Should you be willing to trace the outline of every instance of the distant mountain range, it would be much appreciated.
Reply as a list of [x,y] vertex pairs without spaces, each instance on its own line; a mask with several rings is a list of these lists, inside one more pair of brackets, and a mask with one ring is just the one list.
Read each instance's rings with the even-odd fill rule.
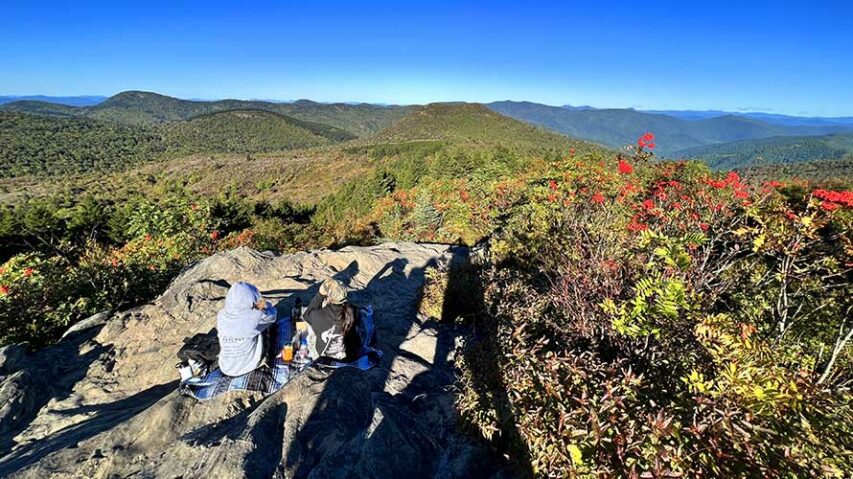
[[55,96],[33,95],[27,96],[0,96],[0,105],[20,101],[35,101],[51,103],[70,106],[90,106],[95,105],[107,99],[105,96]]
[[799,136],[822,135],[849,131],[853,131],[853,124],[846,125],[843,118],[834,124],[806,125],[783,124],[778,117],[771,121],[733,114],[725,114],[721,116],[707,116],[697,115],[687,118],[666,114],[645,112],[632,109],[606,109],[557,107],[528,102],[503,101],[487,104],[489,108],[499,113],[530,123],[545,127],[573,137],[594,141],[613,147],[619,147],[633,144],[640,135],[647,131],[653,132],[657,138],[656,144],[658,153],[668,158],[684,149],[707,145],[780,136]]
[[[232,144],[210,139],[218,151],[232,151],[238,144],[255,145],[240,131],[263,132],[288,132],[283,142],[266,135],[259,143],[264,149],[356,138],[369,138],[379,141],[447,140],[480,143],[511,144],[526,147],[538,142],[547,145],[567,144],[546,130],[616,148],[633,144],[646,130],[656,134],[656,153],[663,158],[700,158],[718,168],[735,168],[756,162],[781,163],[844,158],[850,150],[845,134],[853,134],[853,117],[830,118],[789,116],[764,113],[733,113],[713,110],[705,111],[599,109],[588,106],[551,106],[529,102],[502,101],[485,105],[458,103],[431,104],[424,107],[342,103],[320,103],[307,100],[280,102],[253,100],[185,100],[145,91],[127,91],[105,99],[101,97],[14,97],[15,101],[0,104],[0,111],[34,114],[43,116],[83,118],[118,125],[152,127],[184,122],[221,112],[264,111],[287,117],[252,114],[250,122],[245,115],[224,115],[196,121],[193,126],[173,127],[171,131],[183,130],[194,141],[204,136],[198,125],[214,126],[217,134],[232,130],[237,139]],[[521,123],[500,121],[498,114],[541,128],[531,129]],[[229,121],[243,126],[230,128]]]
[[346,131],[356,136],[365,136],[389,126],[408,112],[411,107],[391,106],[381,106],[366,104],[329,104],[303,100],[287,103],[275,103],[262,101],[229,100],[207,101],[184,100],[150,92],[136,91],[127,91],[108,98],[96,105],[75,107],[63,104],[33,100],[22,100],[0,105],[0,110],[59,116],[81,116],[100,120],[132,125],[152,125],[187,120],[201,115],[230,110],[263,110],[289,116],[300,120],[332,126]]
[[759,112],[731,112],[715,110],[704,110],[700,111],[692,110],[641,110],[647,113],[662,114],[690,120],[698,120],[730,115],[758,120],[777,125],[798,126],[827,126],[840,125],[853,127],[853,117],[811,117],[793,116]]

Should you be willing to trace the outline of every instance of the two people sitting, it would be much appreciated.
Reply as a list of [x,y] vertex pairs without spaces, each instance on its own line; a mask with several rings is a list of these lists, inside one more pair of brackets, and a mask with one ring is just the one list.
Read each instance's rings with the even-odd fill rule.
[[[274,306],[262,296],[258,288],[248,282],[237,282],[228,290],[224,306],[217,315],[217,332],[220,348],[218,363],[221,372],[229,376],[240,376],[254,370],[278,354],[271,329],[277,319],[277,312]],[[321,284],[318,293],[309,304],[302,317],[308,326],[309,357],[313,358],[324,357],[347,362],[357,359],[363,340],[356,332],[355,325],[358,319],[358,309],[347,301],[345,288],[336,280],[328,279]]]

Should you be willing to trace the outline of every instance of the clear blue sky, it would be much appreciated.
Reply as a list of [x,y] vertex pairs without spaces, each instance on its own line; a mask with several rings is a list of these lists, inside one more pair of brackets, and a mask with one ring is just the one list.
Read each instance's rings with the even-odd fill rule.
[[267,2],[208,1],[73,2],[4,0],[0,8],[0,94],[107,95],[130,89],[143,89],[186,98],[248,98],[405,103],[457,100],[485,102],[506,99],[604,107],[751,110],[830,116],[853,115],[853,1],[803,1],[541,2],[404,2],[271,1]]

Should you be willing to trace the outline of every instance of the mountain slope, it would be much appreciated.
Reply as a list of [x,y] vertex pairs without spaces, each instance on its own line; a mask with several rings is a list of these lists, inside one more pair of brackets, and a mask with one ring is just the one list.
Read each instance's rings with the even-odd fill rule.
[[823,136],[789,136],[737,141],[691,148],[676,152],[675,155],[679,157],[703,160],[714,168],[723,169],[741,168],[755,163],[762,164],[783,164],[824,160],[834,160],[853,155],[853,133],[840,133]]
[[686,148],[708,144],[785,135],[819,135],[848,131],[850,127],[840,125],[818,126],[791,126],[771,124],[760,120],[732,115],[694,120],[673,117],[668,115],[647,113],[631,109],[570,109],[527,102],[515,102],[505,101],[486,105],[493,110],[520,120],[552,129],[570,136],[599,142],[615,148],[634,143],[643,132],[650,131],[656,135],[658,151],[665,156]]
[[827,189],[840,190],[848,190],[853,188],[853,155],[845,158],[834,160],[827,160],[807,161],[795,163],[785,163],[750,165],[741,169],[751,177],[763,180],[798,179],[806,179],[819,182]]
[[184,155],[226,153],[254,154],[328,145],[355,138],[353,134],[334,127],[302,121],[276,113],[260,110],[233,110],[202,115],[191,120],[170,122],[162,125],[130,125],[78,116],[52,116],[0,111],[0,177],[13,177],[25,175],[59,175],[122,170],[141,163]]
[[355,138],[351,133],[332,127],[301,121],[276,113],[260,110],[232,110],[198,116],[188,121],[170,123],[163,127],[168,144],[172,150],[190,153],[252,153],[267,152],[324,145]]
[[30,174],[50,174],[54,175],[99,170],[115,169],[143,162],[163,153],[166,147],[159,133],[148,128],[107,123],[86,118],[42,116],[0,111],[0,178]]

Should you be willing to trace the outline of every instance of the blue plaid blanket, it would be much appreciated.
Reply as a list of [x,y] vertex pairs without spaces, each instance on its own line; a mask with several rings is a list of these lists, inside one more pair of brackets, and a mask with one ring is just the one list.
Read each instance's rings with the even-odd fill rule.
[[[358,324],[358,332],[362,339],[362,352],[357,360],[350,362],[340,362],[325,357],[304,363],[297,362],[285,363],[278,354],[272,363],[241,376],[233,377],[222,374],[219,368],[215,368],[202,378],[181,383],[180,388],[181,393],[202,401],[208,400],[229,391],[240,390],[258,391],[267,394],[276,392],[303,370],[313,365],[326,368],[352,367],[366,371],[381,362],[382,352],[375,348],[376,337],[372,305],[360,307],[360,320]],[[275,351],[279,351],[292,340],[292,325],[290,317],[285,317],[278,320],[273,327]]]

